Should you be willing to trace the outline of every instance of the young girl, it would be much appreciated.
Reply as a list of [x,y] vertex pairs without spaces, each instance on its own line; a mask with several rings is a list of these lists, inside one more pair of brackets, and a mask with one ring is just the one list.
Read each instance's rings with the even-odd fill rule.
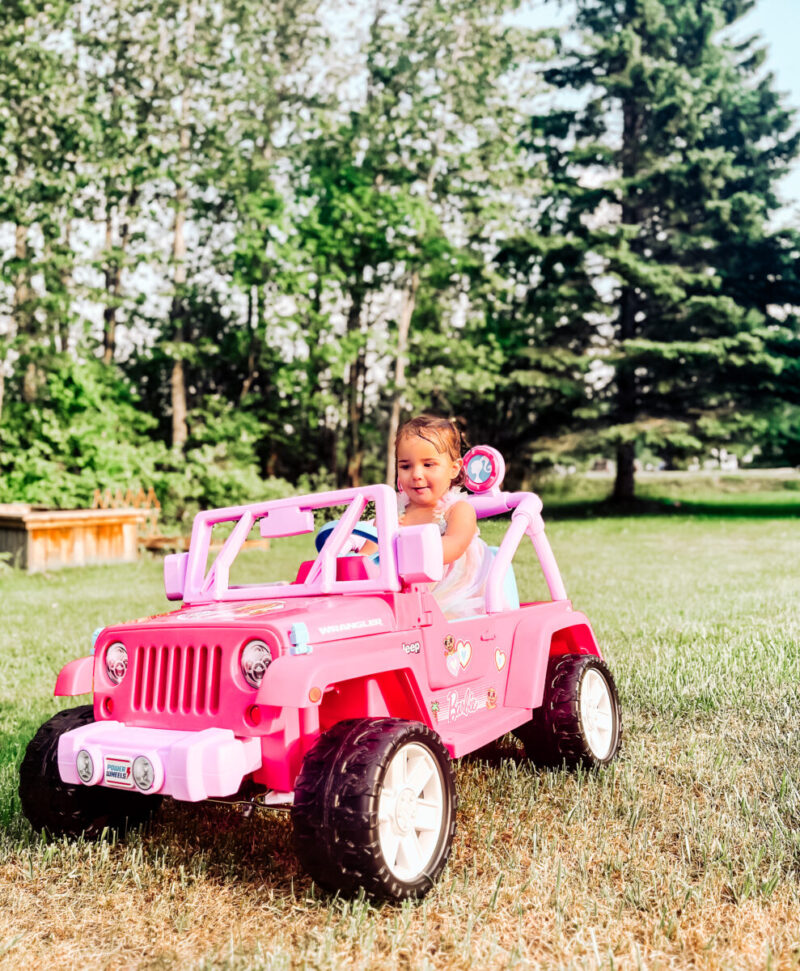
[[432,586],[431,591],[448,619],[470,616],[484,611],[485,585],[492,558],[487,546],[480,538],[475,511],[459,487],[465,481],[461,455],[461,436],[454,422],[422,414],[403,425],[396,436],[396,453],[400,526],[436,523],[441,529],[445,568],[442,580]]

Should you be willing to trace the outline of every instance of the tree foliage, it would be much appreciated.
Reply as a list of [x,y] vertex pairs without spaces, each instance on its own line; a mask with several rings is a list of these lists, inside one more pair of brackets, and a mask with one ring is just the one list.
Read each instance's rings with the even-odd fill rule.
[[477,4],[468,0],[366,0],[354,8],[334,0],[221,0],[81,0],[32,5],[12,0],[0,20],[0,459],[2,498],[82,506],[95,488],[154,484],[172,519],[184,518],[201,504],[234,502],[298,484],[353,483],[393,476],[391,433],[408,413],[428,408],[460,416],[471,441],[490,441],[507,454],[518,483],[565,456],[617,454],[617,497],[632,496],[634,459],[642,447],[677,465],[713,446],[793,463],[800,451],[798,320],[800,233],[775,227],[778,180],[799,153],[795,119],[776,90],[757,39],[737,40],[736,26],[751,0],[575,0],[575,21],[567,31],[536,36],[514,25],[514,0]]

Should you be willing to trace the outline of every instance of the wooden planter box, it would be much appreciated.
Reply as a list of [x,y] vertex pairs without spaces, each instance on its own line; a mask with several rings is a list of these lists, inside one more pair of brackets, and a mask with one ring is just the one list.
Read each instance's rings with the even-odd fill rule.
[[135,561],[138,554],[138,529],[147,517],[147,510],[132,508],[80,510],[47,510],[24,504],[0,505],[0,551],[10,552],[13,565],[31,572],[54,569],[68,566]]

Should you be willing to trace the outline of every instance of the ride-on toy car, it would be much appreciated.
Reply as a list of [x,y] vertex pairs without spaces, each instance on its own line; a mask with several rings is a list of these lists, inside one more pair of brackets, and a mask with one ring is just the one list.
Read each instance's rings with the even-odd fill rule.
[[[69,662],[58,675],[54,694],[68,697],[93,691],[93,704],[60,712],[42,726],[29,745],[19,773],[23,811],[35,828],[48,834],[97,836],[105,829],[148,820],[164,795],[187,802],[218,800],[258,807],[290,807],[298,857],[315,880],[325,889],[350,893],[359,887],[376,896],[398,899],[427,893],[448,860],[455,828],[456,797],[452,761],[512,731],[522,739],[528,756],[537,764],[598,767],[611,762],[620,747],[621,721],[616,688],[585,615],[572,610],[544,530],[540,499],[532,493],[499,491],[505,465],[496,450],[480,445],[465,456],[468,496],[479,518],[511,512],[509,524],[488,573],[484,613],[462,619],[446,620],[429,588],[443,575],[441,535],[435,524],[399,528],[395,492],[383,484],[206,511],[195,517],[189,551],[165,557],[166,597],[184,602],[179,610],[101,630],[92,655]],[[302,564],[292,582],[232,584],[230,567],[251,533],[269,539],[315,532],[315,511],[345,506],[340,518],[317,532],[317,555]],[[552,600],[519,604],[511,561],[523,538],[532,540]],[[371,558],[357,554],[364,537],[374,538],[379,552]],[[221,528],[230,530],[215,556],[210,536]],[[369,503],[375,519],[362,520]]]

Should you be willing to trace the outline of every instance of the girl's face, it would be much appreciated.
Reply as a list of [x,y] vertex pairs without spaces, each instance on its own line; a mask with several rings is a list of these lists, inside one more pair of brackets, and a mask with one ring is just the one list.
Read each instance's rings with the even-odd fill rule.
[[445,494],[460,471],[462,464],[461,458],[454,460],[446,453],[439,452],[433,443],[418,436],[403,436],[397,448],[398,483],[412,504],[425,507],[433,507]]

